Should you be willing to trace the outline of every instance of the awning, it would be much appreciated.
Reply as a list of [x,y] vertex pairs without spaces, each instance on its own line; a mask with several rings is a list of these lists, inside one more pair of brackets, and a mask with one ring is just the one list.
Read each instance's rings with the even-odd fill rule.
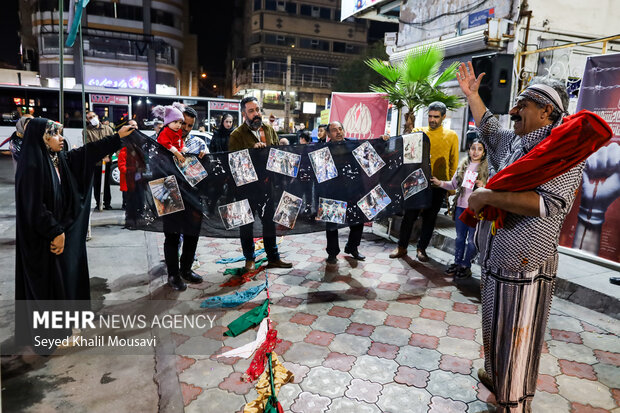
[[396,64],[402,62],[407,55],[414,49],[421,46],[434,45],[438,46],[444,50],[445,57],[460,56],[482,51],[489,48],[486,39],[485,30],[479,30],[474,32],[451,38],[439,41],[435,40],[422,42],[406,46],[404,49],[392,53],[389,58],[391,64]]

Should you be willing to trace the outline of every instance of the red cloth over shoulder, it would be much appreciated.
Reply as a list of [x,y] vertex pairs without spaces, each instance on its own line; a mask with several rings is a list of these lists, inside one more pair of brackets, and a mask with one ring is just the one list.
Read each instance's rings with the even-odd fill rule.
[[171,129],[166,125],[160,132],[157,139],[158,142],[169,150],[174,147],[180,151],[184,147],[184,143],[182,137],[182,129],[180,129],[176,132]]
[[[554,178],[566,172],[586,159],[609,141],[613,134],[611,129],[605,121],[597,115],[587,110],[583,110],[575,114],[564,118],[562,124],[551,131],[550,135],[537,144],[529,153],[500,171],[489,180],[485,188],[496,191],[505,191],[516,192],[532,190]],[[493,221],[496,229],[503,227],[506,211],[490,206],[485,206],[482,212],[482,219]],[[467,208],[460,217],[461,221],[471,227],[475,227],[477,222],[473,211]]]
[[120,174],[119,173],[120,183],[120,190],[124,192],[128,191],[126,175],[127,171],[127,148],[123,147],[120,151],[118,155],[117,163]]

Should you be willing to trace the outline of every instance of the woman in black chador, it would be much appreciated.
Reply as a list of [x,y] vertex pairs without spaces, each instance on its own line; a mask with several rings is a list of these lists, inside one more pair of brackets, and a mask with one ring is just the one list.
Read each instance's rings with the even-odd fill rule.
[[63,151],[62,124],[43,118],[37,118],[30,122],[24,136],[16,174],[16,274],[15,287],[16,309],[16,343],[22,345],[33,345],[33,336],[40,335],[47,337],[64,338],[71,334],[71,330],[32,330],[32,310],[51,309],[51,301],[62,301],[63,309],[71,308],[70,301],[79,299],[84,306],[90,298],[89,274],[85,244],[91,196],[92,179],[96,163],[107,154],[117,151],[121,145],[120,138],[129,135],[134,129],[126,125],[116,134],[67,152]]

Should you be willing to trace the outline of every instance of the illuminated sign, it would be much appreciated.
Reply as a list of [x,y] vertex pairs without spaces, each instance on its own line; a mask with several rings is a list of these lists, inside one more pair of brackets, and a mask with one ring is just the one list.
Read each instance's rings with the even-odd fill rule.
[[240,104],[239,103],[227,102],[210,102],[209,105],[210,110],[231,111],[238,111],[240,106]]
[[84,65],[85,83],[89,86],[122,89],[140,89],[148,91],[148,72],[145,70],[138,70],[126,68],[117,68],[102,66]]
[[93,104],[106,104],[125,105],[129,105],[129,96],[110,95],[96,94],[91,94],[90,96]]
[[360,11],[382,2],[384,0],[342,0],[341,5],[341,21],[343,21],[349,17],[359,12]]

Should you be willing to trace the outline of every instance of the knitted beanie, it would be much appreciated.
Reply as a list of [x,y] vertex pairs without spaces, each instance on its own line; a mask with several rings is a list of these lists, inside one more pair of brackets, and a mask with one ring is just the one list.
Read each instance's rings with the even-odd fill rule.
[[184,117],[181,111],[177,107],[173,106],[164,106],[158,105],[152,109],[153,115],[157,117],[162,118],[164,122],[164,125],[168,125],[170,123],[178,120],[183,121]]

